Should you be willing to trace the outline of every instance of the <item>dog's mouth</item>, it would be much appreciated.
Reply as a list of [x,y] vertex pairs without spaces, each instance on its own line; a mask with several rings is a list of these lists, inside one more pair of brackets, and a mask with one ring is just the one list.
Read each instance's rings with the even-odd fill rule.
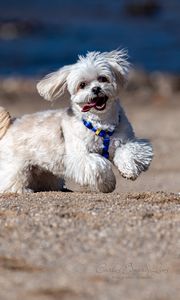
[[105,95],[103,96],[98,96],[91,99],[90,100],[90,101],[83,106],[82,111],[82,112],[86,112],[93,108],[94,108],[99,111],[103,111],[106,107],[106,103],[108,99],[109,98]]

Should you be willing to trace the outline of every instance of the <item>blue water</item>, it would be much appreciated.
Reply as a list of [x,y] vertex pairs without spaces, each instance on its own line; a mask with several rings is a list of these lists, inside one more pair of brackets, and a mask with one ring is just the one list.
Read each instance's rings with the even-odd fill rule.
[[42,27],[34,32],[15,38],[8,39],[0,38],[0,75],[39,75],[53,70],[65,64],[72,64],[76,59],[78,54],[84,54],[90,50],[96,50],[105,51],[115,49],[118,47],[124,47],[129,50],[130,60],[136,67],[144,69],[148,71],[164,71],[176,73],[180,73],[180,0],[159,0],[161,10],[155,15],[151,17],[134,17],[130,16],[125,13],[125,5],[133,0],[67,0],[63,1],[59,0],[33,0],[29,1],[21,0],[0,0],[0,20],[15,18],[22,20],[34,20],[39,22]]

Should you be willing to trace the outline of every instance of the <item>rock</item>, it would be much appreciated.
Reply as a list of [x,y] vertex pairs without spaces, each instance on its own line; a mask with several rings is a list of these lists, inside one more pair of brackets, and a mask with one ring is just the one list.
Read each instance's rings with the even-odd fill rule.
[[18,38],[20,37],[29,35],[34,34],[42,30],[43,27],[42,24],[35,20],[31,20],[11,19],[6,19],[4,20],[0,20],[0,39],[5,39],[9,40]]
[[139,1],[141,0],[135,2],[133,0],[132,3],[127,4],[125,9],[127,14],[134,17],[151,17],[157,14],[161,9],[161,7],[157,0],[153,0]]

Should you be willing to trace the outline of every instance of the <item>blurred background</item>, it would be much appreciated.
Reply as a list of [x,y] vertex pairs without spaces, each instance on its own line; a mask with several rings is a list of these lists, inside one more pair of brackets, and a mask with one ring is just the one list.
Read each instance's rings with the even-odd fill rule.
[[63,65],[72,63],[76,59],[78,54],[83,54],[90,50],[111,50],[120,47],[128,48],[132,63],[139,67],[148,71],[152,71],[157,70],[176,73],[180,72],[180,61],[179,57],[180,49],[180,36],[179,32],[180,24],[180,0],[174,0],[73,0],[33,0],[29,1],[19,0],[1,0],[0,8],[0,75],[38,75]]
[[180,0],[65,0],[33,0],[29,1],[19,0],[1,0],[0,9],[0,106],[6,107],[14,117],[27,113],[31,113],[39,110],[60,108],[68,105],[58,101],[51,103],[42,99],[36,91],[36,82],[44,75],[64,65],[74,63],[77,59],[77,55],[93,50],[106,51],[120,47],[128,49],[130,58],[133,68],[130,74],[127,89],[122,94],[121,101],[131,121],[138,136],[151,139],[154,149],[155,156],[150,170],[133,183],[123,179],[117,174],[117,191],[136,191],[159,190],[180,192],[179,184],[180,180],[180,141],[179,137],[180,127],[180,36],[179,32],[180,24]]

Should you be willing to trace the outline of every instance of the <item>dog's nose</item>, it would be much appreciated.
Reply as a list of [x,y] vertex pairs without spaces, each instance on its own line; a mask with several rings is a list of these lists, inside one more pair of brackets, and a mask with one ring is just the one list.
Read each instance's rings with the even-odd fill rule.
[[101,87],[97,86],[92,88],[92,92],[97,95],[100,93],[101,89]]

